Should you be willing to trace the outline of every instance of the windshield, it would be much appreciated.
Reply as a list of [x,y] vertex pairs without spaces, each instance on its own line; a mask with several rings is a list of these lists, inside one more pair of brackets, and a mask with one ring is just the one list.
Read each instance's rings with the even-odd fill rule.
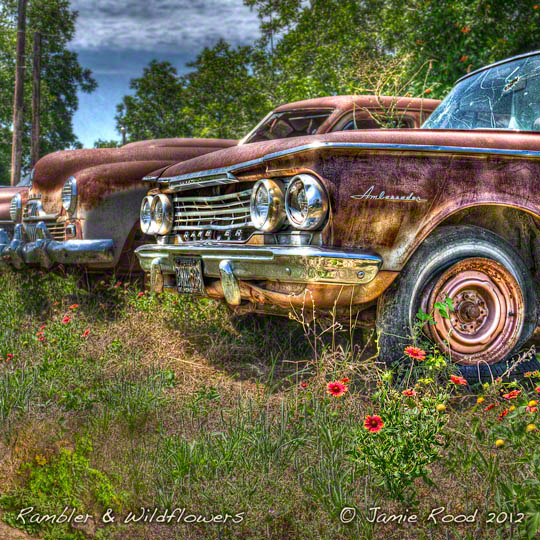
[[490,129],[529,131],[540,131],[540,54],[514,60],[480,72],[459,82],[451,92],[423,125],[423,129],[455,129],[459,130]]
[[241,144],[263,141],[309,135],[315,134],[321,126],[333,111],[331,110],[296,110],[277,113],[271,113],[246,136]]

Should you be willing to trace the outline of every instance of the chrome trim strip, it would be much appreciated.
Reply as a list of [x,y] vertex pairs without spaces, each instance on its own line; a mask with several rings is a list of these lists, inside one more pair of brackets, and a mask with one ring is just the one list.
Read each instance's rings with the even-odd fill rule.
[[374,279],[382,265],[382,258],[371,252],[361,252],[350,250],[339,250],[314,246],[238,245],[210,242],[194,244],[164,245],[152,244],[139,247],[135,252],[144,271],[151,272],[153,262],[158,259],[162,274],[175,275],[175,258],[180,256],[201,257],[205,277],[222,278],[220,263],[225,260],[229,262],[236,278],[242,280],[269,280],[302,283],[321,283],[351,285],[368,283]]
[[[325,142],[314,142],[308,144],[276,152],[251,160],[226,167],[171,177],[161,177],[158,183],[169,183],[173,190],[178,183],[190,180],[189,186],[181,189],[188,189],[218,184],[206,183],[212,180],[203,180],[208,176],[226,175],[233,178],[235,183],[239,181],[231,174],[252,166],[263,164],[270,160],[311,150],[331,148],[340,149],[356,148],[361,149],[405,151],[415,151],[459,153],[488,154],[534,157],[540,158],[540,151],[518,150],[493,148],[495,149],[486,148],[428,145],[388,143],[357,143]],[[218,183],[231,183],[223,181]],[[195,181],[200,178],[200,182]]]

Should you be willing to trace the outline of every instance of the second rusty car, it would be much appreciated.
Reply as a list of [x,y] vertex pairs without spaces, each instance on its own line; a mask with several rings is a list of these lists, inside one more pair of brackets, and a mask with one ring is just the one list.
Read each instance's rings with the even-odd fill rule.
[[[433,314],[434,323],[424,330],[469,380],[484,380],[512,369],[514,374],[538,368],[536,358],[513,360],[539,324],[540,272],[540,51],[500,62],[464,76],[420,130],[406,128],[339,132],[288,139],[269,140],[228,149],[177,164],[148,179],[155,184],[141,208],[141,227],[157,237],[157,242],[140,247],[136,252],[155,292],[164,290],[222,298],[235,309],[277,313],[314,307],[349,320],[351,313],[365,324],[377,325],[380,356],[389,363],[400,362],[411,339],[419,310]],[[445,317],[435,306],[450,299],[454,309]]]

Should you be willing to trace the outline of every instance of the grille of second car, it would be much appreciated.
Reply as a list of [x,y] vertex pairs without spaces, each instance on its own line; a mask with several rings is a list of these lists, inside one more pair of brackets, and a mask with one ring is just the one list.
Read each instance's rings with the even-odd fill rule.
[[253,229],[250,214],[250,200],[252,188],[232,193],[208,196],[187,196],[177,195],[173,196],[174,210],[174,219],[173,230],[183,241],[206,240],[245,241]]

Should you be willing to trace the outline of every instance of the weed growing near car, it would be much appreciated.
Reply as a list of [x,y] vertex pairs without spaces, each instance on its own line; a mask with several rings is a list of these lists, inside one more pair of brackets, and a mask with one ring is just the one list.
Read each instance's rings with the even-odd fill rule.
[[[472,538],[533,538],[540,521],[540,467],[538,403],[540,399],[540,377],[534,372],[518,382],[495,381],[472,390],[441,354],[417,335],[402,353],[407,362],[401,370],[390,370],[372,356],[373,335],[311,320],[307,337],[297,323],[254,318],[232,319],[223,307],[210,301],[144,294],[135,286],[111,281],[96,282],[91,290],[80,288],[74,278],[34,273],[0,275],[0,307],[4,331],[0,335],[0,502],[4,521],[45,538],[205,538],[445,538],[459,535]],[[138,515],[140,508],[181,508],[205,516],[243,513],[238,524],[134,522],[103,525],[98,519],[108,507],[120,516]],[[17,522],[18,510],[32,506],[37,513],[60,514],[68,504],[92,515],[95,529]],[[418,523],[372,523],[373,507],[380,507],[379,514],[397,515],[406,510],[419,515]],[[444,515],[477,514],[475,523],[434,523],[428,518],[433,509],[445,506]],[[356,517],[347,524],[340,520],[344,508],[353,508]]]

